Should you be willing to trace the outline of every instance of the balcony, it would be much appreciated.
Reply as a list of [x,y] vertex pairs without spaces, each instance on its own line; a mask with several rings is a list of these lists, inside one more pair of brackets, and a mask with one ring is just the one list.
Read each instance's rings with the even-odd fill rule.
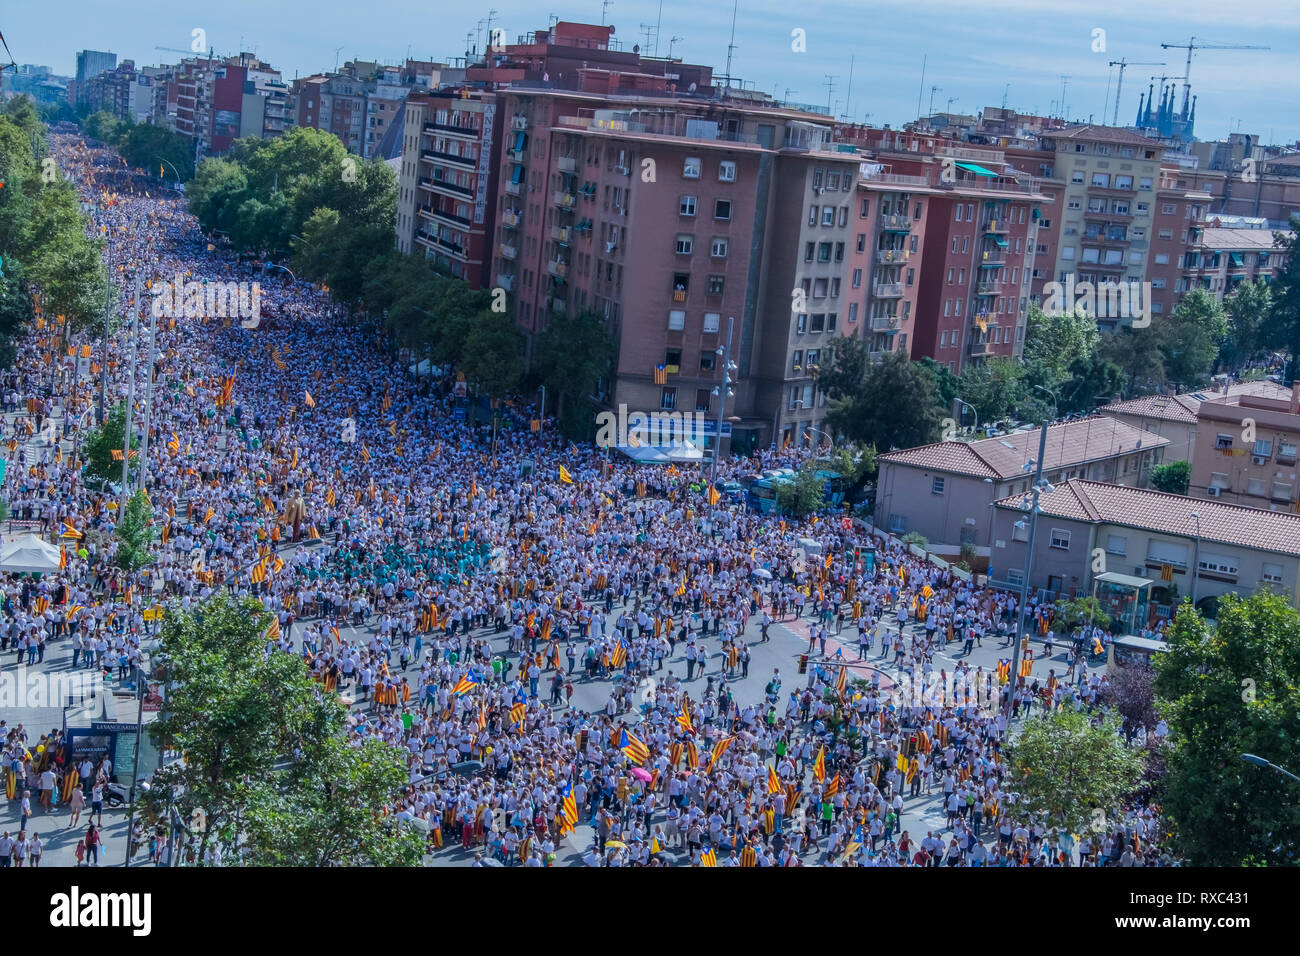
[[1120,195],[1133,195],[1136,191],[1132,185],[1126,186],[1118,186],[1114,185],[1108,186],[1101,186],[1093,184],[1087,186],[1089,193],[1112,193]]
[[424,133],[440,132],[449,135],[465,137],[471,139],[477,139],[479,135],[479,131],[473,127],[467,127],[450,124],[444,124],[433,122],[426,122],[424,125]]
[[885,282],[874,284],[872,288],[873,295],[878,298],[901,298],[905,293],[903,282]]
[[435,221],[439,221],[458,229],[467,229],[472,227],[472,221],[466,218],[434,208],[430,209],[421,208],[418,213],[423,217]]
[[577,158],[569,156],[559,156],[556,161],[556,167],[560,172],[571,173],[576,173],[577,169]]
[[884,231],[888,232],[905,233],[909,232],[912,226],[912,222],[911,218],[904,214],[889,214],[881,216],[881,226]]
[[983,230],[986,234],[995,235],[1005,234],[1009,232],[1009,228],[1006,222],[995,217],[988,217],[983,224]]
[[552,226],[550,232],[551,238],[558,242],[568,244],[571,240],[573,229],[568,226]]
[[563,211],[572,211],[576,199],[572,193],[562,191],[558,191],[553,194],[553,203]]
[[499,253],[502,258],[514,261],[517,257],[517,250],[515,246],[503,242],[499,247]]
[[474,191],[467,187],[463,187],[447,181],[433,178],[421,178],[419,182],[421,187],[429,189],[435,192],[440,192],[459,197],[474,198]]
[[497,276],[496,285],[504,289],[508,292],[513,291],[515,278],[513,274],[502,273]]
[[520,182],[507,181],[504,188],[506,193],[513,196],[520,197],[524,194],[525,188],[524,184]]
[[979,282],[976,286],[976,296],[996,296],[1002,293],[1003,289],[1005,288],[1003,284],[999,282]]
[[508,210],[501,215],[502,223],[506,228],[517,229],[521,222],[521,216],[520,212],[513,210]]
[[560,315],[566,314],[567,310],[567,304],[565,299],[557,295],[553,295],[548,298],[547,303],[548,308],[553,314]]
[[904,263],[908,261],[910,253],[905,249],[877,249],[875,253],[875,261],[877,264],[900,263]]
[[511,124],[511,129],[518,131],[527,131],[529,124],[528,117],[523,114],[518,114],[512,117]]
[[548,261],[548,271],[552,276],[564,280],[567,276],[567,269],[568,263],[562,260],[557,259]]
[[1000,250],[987,250],[982,253],[982,257],[980,265],[981,268],[1002,268],[1006,262],[1006,254]]
[[899,321],[897,316],[886,315],[886,316],[871,317],[868,323],[868,327],[871,332],[894,333],[898,332],[898,327]]
[[869,351],[869,360],[874,364],[880,364],[888,353],[884,351]]
[[421,155],[426,161],[435,162],[447,162],[467,168],[474,168],[477,164],[477,159],[463,156],[456,155],[436,150],[424,150]]
[[994,347],[991,342],[978,342],[973,340],[969,343],[968,350],[970,356],[975,357],[987,356],[993,353]]

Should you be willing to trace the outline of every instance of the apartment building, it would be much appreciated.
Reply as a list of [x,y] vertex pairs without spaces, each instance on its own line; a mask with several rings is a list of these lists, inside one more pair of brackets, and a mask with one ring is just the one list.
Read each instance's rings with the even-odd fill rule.
[[86,102],[89,91],[87,85],[89,81],[103,72],[115,70],[117,63],[117,55],[111,52],[86,50],[76,53],[76,73],[68,88],[69,100],[77,105]]
[[[1227,593],[1246,595],[1265,589],[1285,593],[1295,606],[1300,595],[1300,515],[1275,513],[1227,503],[1071,478],[1042,495],[1029,586],[1065,597],[1090,594],[1098,573],[1121,573],[1153,580],[1152,605],[1165,607],[1195,593],[1197,606],[1207,612],[1212,599]],[[1028,543],[1028,494],[1022,492],[994,502],[992,559],[996,579],[1015,585],[1022,584]]]
[[1161,436],[1170,441],[1164,452],[1165,462],[1193,461],[1197,434],[1197,413],[1202,403],[1219,397],[1249,395],[1285,401],[1290,395],[1290,389],[1270,381],[1262,381],[1229,383],[1225,381],[1219,386],[1188,393],[1151,395],[1112,403],[1097,409],[1099,413]]
[[1208,291],[1220,302],[1242,284],[1257,281],[1270,282],[1275,280],[1284,263],[1285,250],[1271,229],[1218,228],[1206,225],[1190,228],[1191,236],[1182,263],[1182,277],[1185,290],[1200,288]]
[[1186,261],[1185,254],[1195,234],[1195,230],[1207,214],[1211,200],[1209,192],[1178,185],[1178,168],[1162,167],[1156,198],[1147,270],[1147,281],[1151,281],[1151,310],[1153,314],[1170,314],[1188,288],[1189,284],[1184,268]]
[[1297,448],[1300,443],[1300,387],[1299,383],[1285,399],[1246,394],[1230,395],[1203,402],[1197,410],[1197,434],[1192,462],[1189,494],[1272,511],[1295,511],[1300,493],[1297,489]]
[[[888,452],[879,457],[875,522],[897,534],[916,531],[934,543],[981,546],[989,541],[992,504],[1001,498],[1027,490],[1032,480],[1041,429],[1035,428],[975,442],[948,441]],[[1074,478],[1136,486],[1146,485],[1151,468],[1162,461],[1168,439],[1103,415],[1048,426],[1043,475],[1053,485]]]
[[403,105],[409,92],[431,91],[463,80],[464,70],[450,70],[445,64],[409,59],[402,66],[384,65],[371,61],[347,61],[338,71],[295,79],[291,87],[290,114],[293,125],[325,130],[337,136],[351,152],[369,158],[377,156],[391,126],[404,118]]
[[[498,113],[497,94],[478,90],[448,89],[410,93],[405,99],[398,186],[397,247],[402,252],[424,254],[450,273],[484,289],[489,283],[495,243],[499,165],[493,162],[507,137],[520,131]],[[511,247],[500,254],[515,254]]]

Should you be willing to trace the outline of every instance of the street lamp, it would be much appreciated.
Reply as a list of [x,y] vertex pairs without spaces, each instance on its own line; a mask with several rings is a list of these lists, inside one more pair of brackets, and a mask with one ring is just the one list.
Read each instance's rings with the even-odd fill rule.
[[723,358],[723,382],[712,390],[712,394],[719,398],[719,407],[711,474],[711,486],[716,487],[718,465],[720,457],[727,398],[735,393],[730,386],[734,383],[731,373],[738,370],[738,366],[731,362],[729,356],[734,324],[734,315],[728,318],[728,331],[725,345],[716,352]]
[[1193,561],[1191,570],[1192,580],[1192,589],[1191,598],[1194,612],[1196,607],[1199,572],[1199,544],[1201,536],[1200,515],[1196,512],[1191,512],[1190,517],[1195,520],[1196,528],[1196,536],[1195,540]]
[[827,455],[833,453],[834,449],[834,443],[832,438],[828,434],[821,430],[811,426],[806,426],[804,433],[805,437],[810,433],[814,433],[826,439],[828,446]]
[[1242,760],[1255,766],[1274,770],[1296,781],[1300,781],[1300,777],[1281,767],[1261,757],[1252,754],[1242,753],[1240,756]]
[[297,283],[296,275],[288,267],[278,264],[267,262],[264,269],[268,272],[279,270],[288,274],[293,282]]
[[965,409],[969,410],[972,414],[974,418],[974,422],[973,431],[978,432],[978,414],[976,409],[966,402],[959,398],[954,400]]
[[[1008,723],[1012,712],[1012,703],[1019,678],[1019,662],[1021,643],[1023,639],[1029,586],[1032,569],[1038,517],[1040,509],[1040,494],[1046,490],[1054,490],[1042,477],[1048,423],[1045,419],[1041,424],[1038,455],[1034,465],[1035,475],[1033,484],[1025,564],[1021,583],[1010,675],[1011,692],[1008,696],[1006,710]],[[1024,518],[1016,526],[1023,528]]]
[[[155,159],[171,168],[177,179],[177,190],[179,191],[182,178],[174,165],[163,157],[159,156],[155,156],[154,159]],[[164,179],[160,174],[160,180]]]
[[1052,398],[1053,408],[1053,422],[1059,417],[1058,404],[1057,397],[1054,391],[1041,385],[1034,385],[1033,388],[1046,393]]

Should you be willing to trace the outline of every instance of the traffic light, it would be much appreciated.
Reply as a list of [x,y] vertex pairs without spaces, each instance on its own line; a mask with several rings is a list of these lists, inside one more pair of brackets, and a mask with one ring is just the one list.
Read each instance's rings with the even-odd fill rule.
[[798,671],[799,674],[805,674],[807,673],[809,657],[806,653],[799,656]]

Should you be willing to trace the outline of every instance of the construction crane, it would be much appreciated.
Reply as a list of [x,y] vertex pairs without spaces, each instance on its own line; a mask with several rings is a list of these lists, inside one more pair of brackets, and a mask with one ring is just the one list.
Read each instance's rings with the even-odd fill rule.
[[1112,67],[1119,66],[1116,88],[1114,111],[1112,126],[1118,126],[1118,117],[1123,78],[1126,67],[1130,65],[1167,65],[1163,62],[1145,61],[1128,61],[1124,58],[1118,61],[1110,61],[1108,65]]
[[1188,44],[1175,44],[1161,43],[1162,49],[1187,49],[1187,55],[1184,76],[1184,96],[1182,108],[1183,114],[1187,115],[1190,103],[1190,68],[1194,49],[1262,51],[1271,50],[1270,46],[1249,45],[1241,44],[1195,43],[1195,37],[1190,37]]

